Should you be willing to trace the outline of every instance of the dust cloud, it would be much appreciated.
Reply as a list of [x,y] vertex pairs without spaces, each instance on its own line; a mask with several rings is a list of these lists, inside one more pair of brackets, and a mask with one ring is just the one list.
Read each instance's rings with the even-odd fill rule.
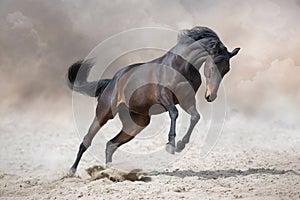
[[[65,112],[71,113],[71,93],[65,84],[65,74],[69,65],[76,61],[85,57],[98,43],[115,34],[129,29],[141,27],[163,27],[178,30],[190,28],[197,26],[207,26],[216,31],[225,45],[232,51],[235,47],[241,47],[240,53],[231,60],[231,72],[225,77],[224,84],[227,100],[227,114],[228,120],[235,117],[249,119],[253,118],[264,123],[268,121],[291,127],[296,126],[300,119],[300,60],[299,56],[300,48],[300,31],[299,20],[300,2],[295,0],[283,1],[276,0],[256,1],[239,1],[235,0],[223,1],[196,0],[190,1],[183,0],[153,1],[88,1],[80,0],[76,1],[66,0],[43,1],[35,0],[26,1],[8,0],[1,0],[0,5],[0,88],[1,92],[0,101],[1,112],[3,116],[11,112],[17,112],[31,110],[35,112],[43,111],[50,115],[58,115]],[[198,97],[203,99],[203,95],[200,90]]]

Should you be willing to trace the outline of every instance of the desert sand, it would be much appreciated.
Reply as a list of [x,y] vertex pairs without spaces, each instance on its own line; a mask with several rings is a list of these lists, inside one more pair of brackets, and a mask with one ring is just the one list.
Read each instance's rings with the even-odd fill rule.
[[[96,174],[101,169],[93,166],[103,164],[93,156],[93,150],[85,154],[74,177],[67,177],[68,169],[74,160],[80,140],[76,133],[74,124],[67,120],[42,117],[37,117],[27,113],[18,115],[12,114],[3,116],[1,121],[0,148],[1,163],[0,168],[0,199],[265,199],[300,199],[300,133],[296,128],[286,127],[276,124],[271,124],[263,126],[251,125],[251,122],[239,123],[233,119],[227,120],[215,146],[207,155],[200,157],[198,141],[193,142],[188,149],[167,165],[159,165],[159,162],[164,160],[164,156],[173,156],[166,153],[153,164],[143,169],[129,156],[120,162],[119,156],[115,156],[113,161],[121,166],[127,166],[127,170],[135,170],[141,174],[134,178],[128,178],[126,171],[118,174],[118,169],[104,172],[107,175],[90,177],[85,169],[91,168]],[[120,148],[125,149],[132,146],[144,144],[133,141]],[[103,146],[99,145],[95,142],[94,147],[99,149],[99,154],[104,154]],[[108,125],[107,130],[113,130],[113,123]],[[103,139],[100,132],[98,138],[99,140]],[[145,153],[143,159],[148,159]],[[199,126],[205,122],[200,121]]]

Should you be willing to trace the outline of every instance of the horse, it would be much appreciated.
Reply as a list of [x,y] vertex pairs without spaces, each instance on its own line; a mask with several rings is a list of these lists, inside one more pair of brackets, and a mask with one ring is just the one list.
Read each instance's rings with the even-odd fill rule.
[[[151,115],[159,114],[164,112],[168,112],[171,120],[170,129],[168,136],[168,141],[165,148],[168,153],[181,152],[189,142],[191,134],[200,117],[196,107],[195,95],[202,82],[199,70],[204,62],[204,75],[206,79],[206,86],[205,99],[209,102],[213,102],[217,97],[217,92],[220,84],[223,78],[230,70],[230,59],[238,53],[241,48],[236,48],[230,53],[212,29],[205,27],[197,26],[193,28],[180,31],[178,35],[178,43],[166,53],[160,57],[148,62],[132,64],[121,69],[114,75],[112,79],[103,79],[96,81],[87,81],[91,69],[95,63],[91,60],[82,60],[78,61],[69,67],[67,77],[68,86],[75,91],[93,97],[98,97],[95,117],[80,145],[76,159],[70,169],[70,174],[74,175],[83,154],[91,144],[94,137],[100,129],[111,119],[118,114],[122,124],[122,129],[116,136],[106,143],[105,156],[105,162],[107,165],[111,164],[113,153],[122,145],[130,141],[150,123]],[[190,115],[190,125],[184,137],[175,144],[176,130],[176,120],[178,116],[177,104]]]

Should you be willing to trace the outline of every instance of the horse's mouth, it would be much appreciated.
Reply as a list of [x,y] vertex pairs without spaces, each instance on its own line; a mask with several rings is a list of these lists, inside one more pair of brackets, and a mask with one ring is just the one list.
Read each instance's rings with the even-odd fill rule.
[[217,97],[217,95],[209,94],[211,95],[205,95],[205,100],[206,98],[207,102],[213,102]]

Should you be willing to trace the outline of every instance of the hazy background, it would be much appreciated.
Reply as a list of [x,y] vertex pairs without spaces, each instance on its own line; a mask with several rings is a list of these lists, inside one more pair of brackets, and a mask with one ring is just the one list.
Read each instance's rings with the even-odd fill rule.
[[[129,1],[63,0],[44,1],[40,0],[0,0],[0,89],[1,93],[0,100],[1,116],[14,115],[20,115],[26,113],[42,113],[41,118],[50,116],[54,119],[72,119],[71,92],[66,85],[65,76],[68,66],[77,60],[84,58],[96,45],[110,36],[129,29],[149,26],[170,28],[176,30],[191,28],[198,25],[207,26],[216,31],[228,49],[232,50],[236,47],[241,47],[240,53],[231,61],[232,69],[224,81],[227,99],[227,121],[234,119],[238,120],[247,119],[268,126],[278,125],[290,128],[296,128],[300,119],[300,22],[300,1],[295,0],[281,1],[240,1],[236,0],[220,1],[201,0],[187,1],[182,0],[150,1],[127,0]],[[204,93],[197,95],[203,99]]]

